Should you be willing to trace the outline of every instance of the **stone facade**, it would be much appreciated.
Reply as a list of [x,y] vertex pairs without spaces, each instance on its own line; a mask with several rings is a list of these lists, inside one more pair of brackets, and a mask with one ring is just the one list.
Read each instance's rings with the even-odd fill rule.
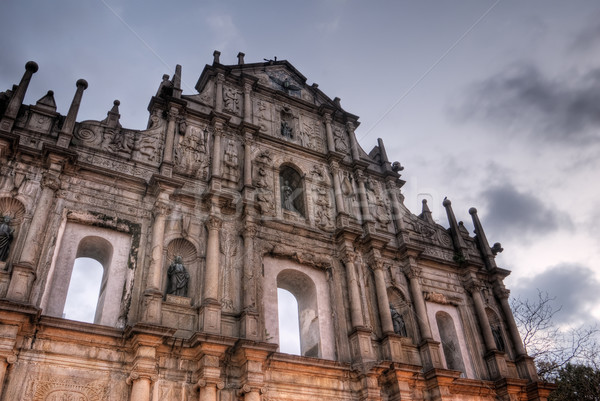
[[[436,225],[426,204],[418,217],[404,207],[399,163],[390,163],[381,140],[368,154],[358,144],[354,133],[359,119],[311,84],[287,60],[245,64],[242,52],[237,65],[221,65],[216,51],[212,65],[206,66],[197,83],[197,94],[183,95],[179,65],[172,79],[165,75],[151,103],[147,130],[134,130],[121,127],[117,100],[102,121],[75,121],[87,82],[79,79],[68,115],[58,114],[51,90],[34,105],[22,105],[27,87],[38,66],[29,61],[21,82],[0,95],[0,386],[0,400],[133,400],[269,401],[326,399],[333,400],[546,400],[548,387],[538,381],[532,359],[526,355],[511,312],[503,279],[510,273],[494,264],[500,245],[489,246],[475,209],[470,210],[477,235],[473,237],[454,216],[450,201],[444,201],[450,228]],[[93,258],[102,265],[103,273],[93,325],[62,318],[75,258]],[[279,353],[278,288],[290,291],[298,301],[301,355]]]

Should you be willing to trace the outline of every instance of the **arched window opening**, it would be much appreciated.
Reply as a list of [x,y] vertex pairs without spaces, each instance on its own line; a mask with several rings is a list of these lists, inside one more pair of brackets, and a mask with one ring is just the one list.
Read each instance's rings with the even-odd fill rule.
[[279,340],[280,352],[297,355],[301,355],[300,340],[300,334],[298,308],[298,303],[293,294],[286,290],[281,288],[277,288],[278,302],[279,332]]
[[465,366],[462,357],[461,350],[457,334],[452,317],[448,313],[440,311],[435,316],[441,340],[444,355],[446,362],[446,366],[448,369],[460,371],[466,374]]
[[86,257],[80,257],[75,260],[62,317],[67,319],[91,323],[95,322],[98,300],[101,287],[104,269],[101,263],[94,259]]
[[314,283],[307,275],[295,270],[283,270],[277,277],[277,288],[285,290],[292,294],[298,302],[298,317],[300,344],[300,354],[304,356],[317,357],[321,357],[319,321],[317,299],[316,287]]
[[302,216],[306,216],[305,211],[304,194],[302,178],[300,174],[294,169],[288,166],[281,167],[280,177],[281,206],[283,210],[298,214]]

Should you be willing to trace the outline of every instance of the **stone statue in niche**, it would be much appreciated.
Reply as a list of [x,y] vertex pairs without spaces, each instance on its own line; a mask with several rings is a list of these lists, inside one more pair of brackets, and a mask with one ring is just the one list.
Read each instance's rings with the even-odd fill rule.
[[399,335],[403,337],[408,337],[405,322],[401,314],[390,304],[390,310],[392,318],[394,333]]
[[270,108],[268,103],[263,101],[257,101],[257,108],[256,117],[258,121],[258,125],[260,126],[260,132],[267,132],[268,130],[269,124],[272,120],[270,114]]
[[179,296],[183,297],[187,297],[188,289],[188,284],[190,276],[183,264],[182,257],[180,256],[176,256],[173,261],[170,265],[168,269],[168,279],[167,294]]
[[227,147],[225,151],[224,163],[225,167],[223,177],[228,180],[233,182],[237,182],[239,178],[238,163],[239,163],[237,150],[233,141],[229,139]]
[[491,328],[496,347],[499,351],[505,351],[505,345],[504,340],[502,336],[500,327],[498,326],[492,326]]
[[11,220],[10,216],[5,216],[1,218],[0,229],[0,261],[4,262],[7,260],[9,252],[13,237],[14,229],[10,227]]
[[293,116],[289,109],[287,108],[281,111],[281,135],[286,138],[290,139],[294,139],[293,124]]
[[299,213],[297,209],[295,207],[293,203],[293,198],[292,196],[294,191],[292,187],[290,186],[288,181],[285,181],[282,186],[283,199],[282,200],[282,205],[284,209],[298,213]]

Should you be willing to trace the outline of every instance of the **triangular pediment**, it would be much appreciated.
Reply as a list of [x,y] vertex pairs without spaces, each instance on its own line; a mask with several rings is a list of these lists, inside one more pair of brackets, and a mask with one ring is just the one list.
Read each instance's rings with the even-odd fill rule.
[[206,66],[196,85],[196,90],[200,93],[208,92],[206,87],[213,80],[219,72],[227,76],[233,76],[238,77],[241,81],[245,79],[251,81],[255,85],[265,89],[277,92],[292,99],[299,99],[319,107],[324,106],[336,110],[343,111],[338,101],[332,99],[319,90],[317,84],[307,84],[307,78],[302,74],[290,63],[286,60],[270,60],[260,63],[225,65],[215,63],[211,66]]

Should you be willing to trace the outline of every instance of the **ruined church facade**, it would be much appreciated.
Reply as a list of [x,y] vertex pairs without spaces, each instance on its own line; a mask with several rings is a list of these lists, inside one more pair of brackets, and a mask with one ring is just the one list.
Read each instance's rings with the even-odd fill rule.
[[[222,65],[217,51],[212,64],[203,69],[192,95],[182,93],[180,65],[172,78],[165,75],[149,105],[149,121],[145,131],[121,127],[118,100],[102,120],[76,121],[87,82],[79,79],[68,114],[59,114],[51,90],[32,105],[23,105],[26,90],[39,66],[29,61],[19,84],[0,94],[0,400],[155,401],[205,401],[357,400],[546,400],[548,388],[538,380],[532,360],[526,353],[511,312],[503,279],[510,273],[494,263],[500,244],[489,245],[475,209],[470,209],[475,236],[456,220],[450,200],[443,200],[449,227],[435,223],[425,201],[420,216],[405,208],[399,162],[390,162],[381,139],[368,154],[356,141],[358,119],[312,84],[286,60],[246,63],[241,52],[236,65]],[[93,323],[74,321],[64,315],[75,265],[80,258],[94,259],[102,268]],[[300,347],[299,356],[280,352],[278,289],[289,291],[297,300]]]

